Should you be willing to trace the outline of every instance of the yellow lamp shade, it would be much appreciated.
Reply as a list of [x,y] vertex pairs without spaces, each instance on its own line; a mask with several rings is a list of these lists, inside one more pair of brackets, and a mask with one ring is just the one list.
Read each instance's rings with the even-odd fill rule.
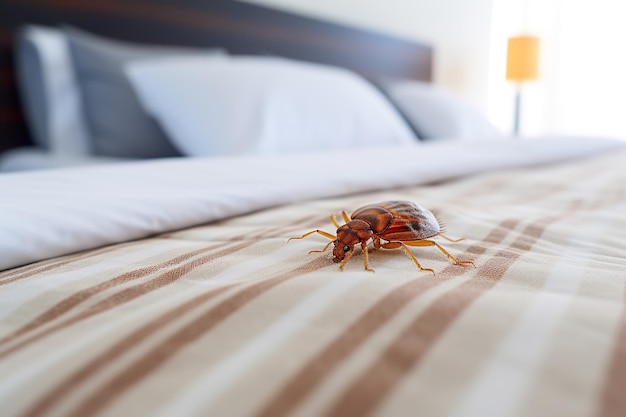
[[508,80],[520,82],[537,79],[538,77],[539,38],[532,36],[517,36],[508,39],[506,78]]

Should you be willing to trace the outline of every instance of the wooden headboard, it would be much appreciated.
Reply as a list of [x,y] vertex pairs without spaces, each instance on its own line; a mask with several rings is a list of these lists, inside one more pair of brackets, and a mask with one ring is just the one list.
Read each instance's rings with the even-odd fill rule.
[[27,23],[53,26],[61,24],[69,24],[101,35],[128,41],[176,45],[222,47],[232,54],[268,54],[346,67],[355,71],[370,79],[385,76],[431,81],[432,50],[429,46],[370,31],[309,18],[233,0],[4,0],[0,17],[0,151],[32,143],[21,108],[14,69],[13,45],[15,32],[22,25]]

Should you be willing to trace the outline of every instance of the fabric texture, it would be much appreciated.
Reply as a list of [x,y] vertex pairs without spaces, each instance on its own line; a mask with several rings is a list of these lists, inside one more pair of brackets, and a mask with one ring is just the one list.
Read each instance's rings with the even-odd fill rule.
[[[626,322],[625,293],[626,201],[626,153],[614,153],[532,168],[497,170],[422,186],[411,185],[283,205],[187,229],[43,261],[0,273],[0,399],[3,416],[91,415],[212,416],[386,416],[501,416],[606,417],[622,415],[626,405]],[[410,248],[422,264],[437,273],[420,272],[401,249],[370,251],[369,262],[375,273],[364,271],[361,253],[357,253],[340,272],[327,253],[307,253],[320,248],[329,240],[316,234],[301,240],[286,240],[318,228],[334,233],[328,215],[389,199],[412,200],[432,210],[447,224],[447,236],[466,239],[456,243],[435,239],[455,258],[474,262],[477,267],[452,265],[436,248]]]
[[501,138],[505,137],[484,115],[453,93],[432,84],[410,80],[397,80],[390,79],[381,81],[378,85],[404,116],[421,139],[428,140],[471,140],[488,137]]
[[350,71],[330,66],[272,57],[234,56],[228,59],[212,59],[208,57],[173,57],[131,62],[128,66],[128,73],[144,107],[160,122],[172,140],[187,156],[293,153],[414,143],[416,139],[405,122],[379,91],[364,79]]
[[201,54],[211,55],[222,54],[222,50],[184,48],[134,44],[112,40],[91,34],[72,27],[66,27],[64,32],[68,39],[84,105],[84,111],[94,153],[103,156],[138,158],[145,158],[179,156],[180,152],[172,145],[159,126],[142,108],[123,70],[125,63],[135,59],[168,55]]

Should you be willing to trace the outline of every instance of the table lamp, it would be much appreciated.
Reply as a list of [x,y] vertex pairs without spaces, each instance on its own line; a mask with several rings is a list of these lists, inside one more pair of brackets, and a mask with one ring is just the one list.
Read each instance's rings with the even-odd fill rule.
[[515,106],[514,113],[514,134],[519,136],[520,124],[521,89],[522,83],[528,81],[538,79],[539,38],[532,36],[516,36],[508,39],[506,77],[507,80],[515,82],[516,84]]

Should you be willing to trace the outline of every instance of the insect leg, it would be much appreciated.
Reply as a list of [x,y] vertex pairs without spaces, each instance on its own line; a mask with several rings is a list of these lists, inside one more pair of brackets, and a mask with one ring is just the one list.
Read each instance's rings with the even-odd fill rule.
[[387,243],[380,244],[380,247],[387,249],[393,249],[402,248],[405,252],[419,269],[423,271],[428,271],[435,275],[434,269],[426,268],[422,267],[418,260],[413,255],[405,244],[401,242],[389,242]]
[[343,270],[343,268],[347,261],[353,256],[354,252],[354,250],[353,250],[349,252],[348,253],[340,264],[339,267],[340,270]]
[[319,229],[317,229],[306,233],[299,237],[292,237],[287,240],[289,241],[293,239],[293,240],[297,240],[302,239],[312,234],[317,233],[329,239],[334,240],[336,239],[336,236]]
[[405,241],[404,244],[411,246],[436,246],[453,264],[458,265],[470,265],[475,267],[474,263],[470,261],[460,261],[455,258],[436,242],[428,240],[416,240],[414,241]]
[[322,250],[313,250],[309,251],[309,255],[311,253],[323,253],[334,241],[333,239],[326,244]]
[[345,210],[343,211],[342,212],[342,216],[345,222],[347,223],[351,220],[350,219]]
[[440,236],[449,241],[455,243],[464,240],[464,238],[454,239],[451,238],[447,236],[440,233],[440,234],[437,235]]
[[363,258],[364,262],[364,269],[367,271],[374,272],[374,270],[369,268],[368,265],[368,251],[367,246],[365,242],[362,242],[361,245],[364,256]]

